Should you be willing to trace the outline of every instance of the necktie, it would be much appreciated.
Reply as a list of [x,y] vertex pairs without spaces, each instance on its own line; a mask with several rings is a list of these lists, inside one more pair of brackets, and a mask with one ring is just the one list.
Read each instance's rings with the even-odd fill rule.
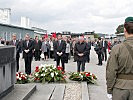
[[29,41],[27,41],[27,46],[28,48]]
[[61,42],[59,39],[59,45],[60,47]]
[[13,41],[14,47],[16,44],[15,40],[14,39]]
[[103,42],[103,48],[104,46],[104,40]]

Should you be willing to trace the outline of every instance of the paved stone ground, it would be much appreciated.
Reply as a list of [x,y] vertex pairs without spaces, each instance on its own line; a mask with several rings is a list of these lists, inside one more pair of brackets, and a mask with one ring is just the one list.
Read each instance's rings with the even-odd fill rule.
[[[107,96],[106,87],[105,70],[106,72],[106,62],[103,62],[103,66],[97,66],[96,64],[98,63],[97,56],[92,46],[91,54],[91,58],[90,63],[86,63],[86,71],[89,71],[95,74],[98,78],[97,85],[88,85],[89,92],[90,96],[90,100],[99,100],[100,97],[100,100],[108,100]],[[75,72],[77,70],[76,63],[77,62],[73,62],[73,58],[72,57],[68,64],[66,64],[66,72],[73,71]],[[35,67],[41,64],[54,64],[56,63],[52,60],[54,59],[50,59],[47,61],[33,61],[32,64],[32,71],[34,71]],[[23,72],[24,72],[24,63],[23,59],[20,59],[20,71]]]

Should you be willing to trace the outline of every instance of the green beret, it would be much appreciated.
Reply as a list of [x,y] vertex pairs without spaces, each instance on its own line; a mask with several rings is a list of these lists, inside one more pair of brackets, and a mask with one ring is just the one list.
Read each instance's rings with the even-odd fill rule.
[[125,23],[132,22],[133,22],[133,17],[128,17],[125,19]]

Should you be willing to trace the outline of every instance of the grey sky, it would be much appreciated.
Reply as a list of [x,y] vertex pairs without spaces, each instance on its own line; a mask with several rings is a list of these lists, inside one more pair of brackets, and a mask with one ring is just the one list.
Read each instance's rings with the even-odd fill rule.
[[133,16],[133,8],[132,3],[133,5],[133,0],[0,0],[0,7],[3,8],[11,8],[12,12],[12,18],[11,23],[20,25],[20,17],[22,16],[26,16],[30,18],[31,20],[31,25],[38,27],[40,27],[48,30],[48,32],[61,31],[81,32],[90,31],[95,31],[99,33],[106,33],[110,34],[114,33],[118,25],[123,23],[125,18],[128,16]]

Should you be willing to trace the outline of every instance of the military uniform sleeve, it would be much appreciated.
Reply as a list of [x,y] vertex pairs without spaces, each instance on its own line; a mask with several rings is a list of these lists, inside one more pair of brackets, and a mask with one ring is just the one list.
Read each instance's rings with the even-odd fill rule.
[[112,91],[116,81],[118,66],[118,61],[117,57],[118,59],[117,54],[115,48],[113,48],[111,52],[110,56],[107,63],[106,70],[106,74],[107,88],[107,92],[110,94],[112,94]]

